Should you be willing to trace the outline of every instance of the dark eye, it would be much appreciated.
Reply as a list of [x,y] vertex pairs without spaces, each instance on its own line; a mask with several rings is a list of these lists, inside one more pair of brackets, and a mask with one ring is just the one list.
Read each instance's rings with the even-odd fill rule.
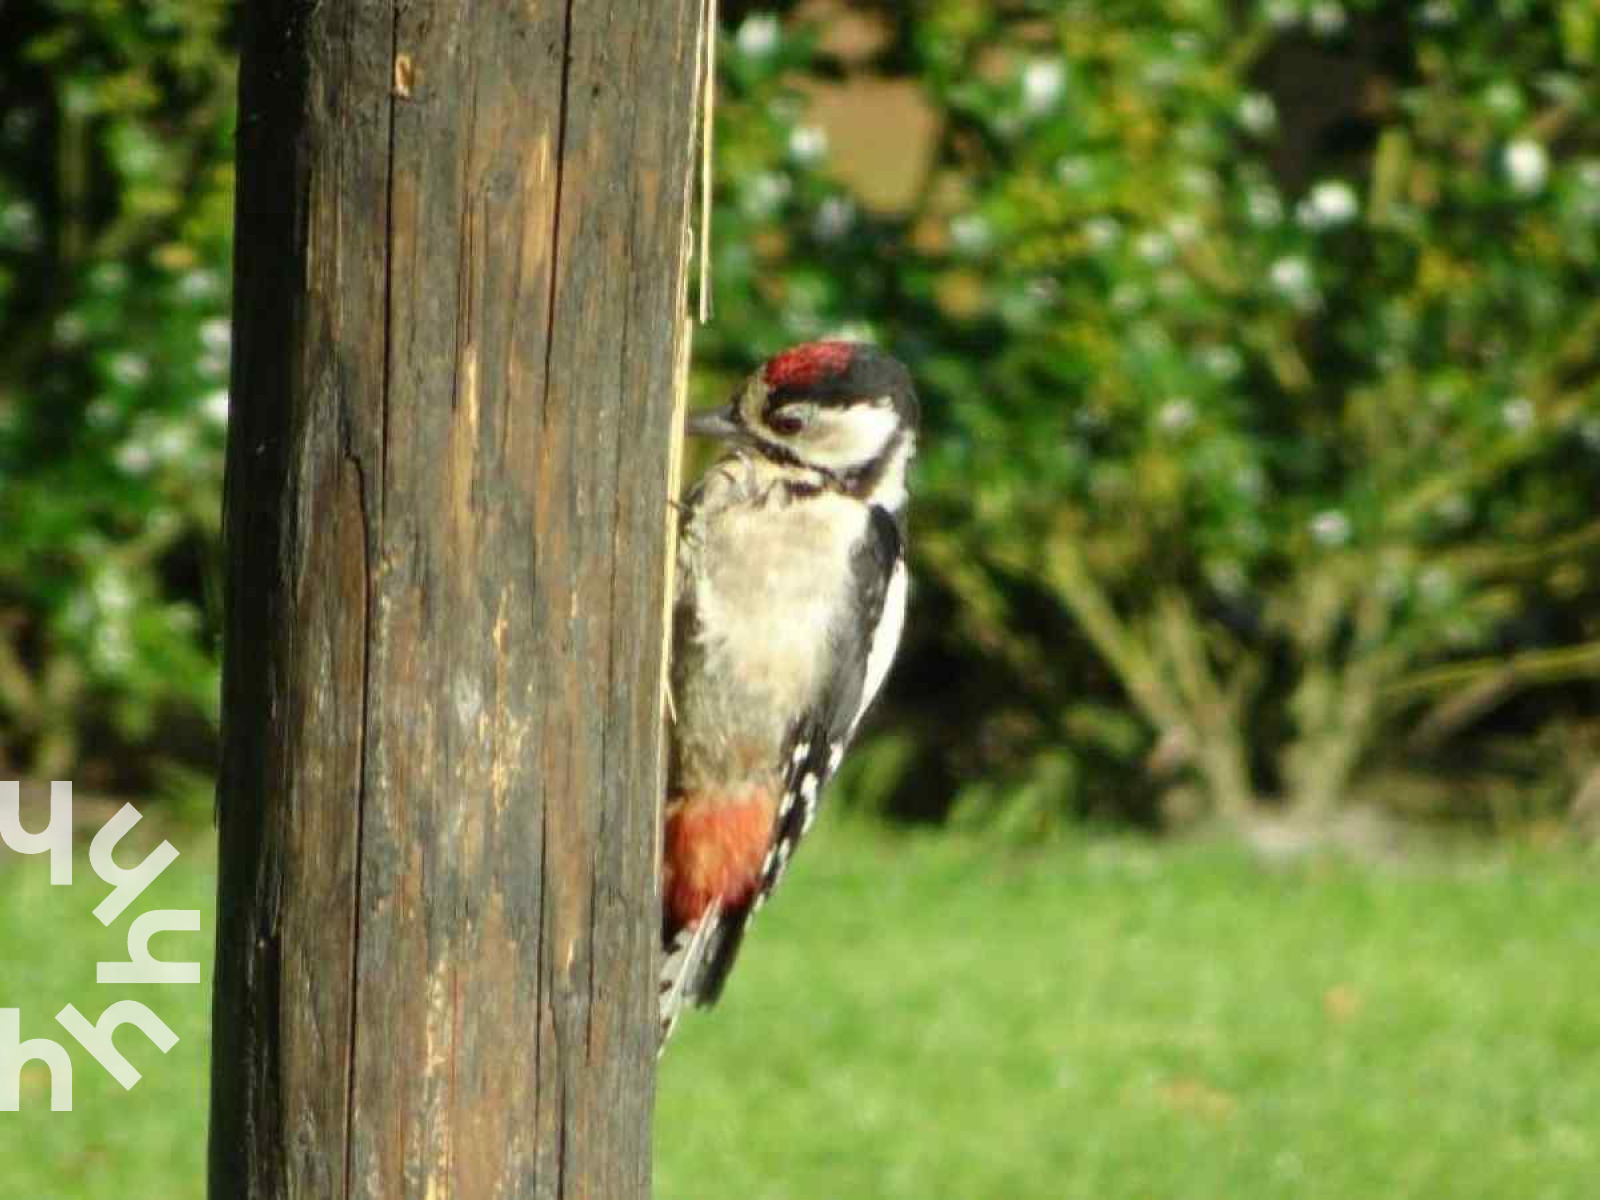
[[773,431],[782,436],[792,436],[804,430],[811,421],[815,411],[814,404],[800,404],[787,406],[769,415],[768,424]]

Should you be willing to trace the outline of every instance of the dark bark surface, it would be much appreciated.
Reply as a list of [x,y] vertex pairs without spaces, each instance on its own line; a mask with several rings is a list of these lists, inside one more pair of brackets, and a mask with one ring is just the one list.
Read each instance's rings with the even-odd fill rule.
[[227,606],[210,1180],[212,1197],[646,1197],[655,1042],[656,853],[667,508],[674,399],[682,362],[686,211],[697,93],[700,3],[256,0],[244,6],[241,74],[233,407],[226,488]]

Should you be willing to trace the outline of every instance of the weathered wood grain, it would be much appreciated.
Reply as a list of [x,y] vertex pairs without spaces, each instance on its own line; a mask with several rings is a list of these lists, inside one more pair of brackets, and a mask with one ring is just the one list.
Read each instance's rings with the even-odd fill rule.
[[702,15],[700,1],[254,0],[243,11],[233,401],[226,490],[228,556],[210,1180],[212,1197],[646,1197],[655,1042],[654,975],[666,510],[675,390],[681,382],[687,205]]

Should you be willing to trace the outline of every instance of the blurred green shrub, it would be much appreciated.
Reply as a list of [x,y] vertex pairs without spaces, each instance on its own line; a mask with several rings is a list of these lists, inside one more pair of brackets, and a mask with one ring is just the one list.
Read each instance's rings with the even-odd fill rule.
[[[876,48],[853,64],[756,13],[733,36],[720,124],[715,322],[696,348],[738,370],[783,342],[828,331],[868,329],[909,361],[929,403],[913,537],[923,585],[919,639],[899,678],[910,729],[880,754],[901,766],[900,794],[936,817],[947,795],[975,818],[1039,824],[1072,809],[1209,813],[1242,820],[1270,800],[1314,819],[1328,816],[1375,757],[1458,746],[1475,719],[1533,683],[1575,683],[1566,700],[1591,714],[1600,664],[1600,44],[1600,18],[1590,3],[1411,4],[1193,1],[982,5],[948,0],[904,11],[879,4]],[[939,121],[928,176],[901,210],[869,213],[829,173],[797,87],[813,74],[887,73],[913,80]],[[895,791],[870,760],[874,795]]]
[[234,64],[224,33],[231,6],[220,0],[35,0],[6,5],[6,37],[0,51],[0,541],[0,761],[5,773],[82,778],[87,737],[97,758],[151,744],[193,742],[185,730],[215,724],[217,670],[204,581],[216,548],[229,352],[228,256],[231,233]]
[[[707,401],[783,344],[838,332],[877,338],[909,360],[927,401],[915,527],[919,588],[913,638],[893,684],[894,719],[849,764],[857,802],[909,815],[1037,829],[1072,813],[1245,815],[1272,801],[1316,817],[1413,765],[1443,777],[1498,766],[1571,792],[1589,778],[1600,651],[1600,92],[1600,16],[1586,0],[1340,4],[1329,0],[780,4],[776,16],[725,0],[714,238],[716,320],[696,335],[696,388]],[[140,770],[150,748],[205,750],[217,699],[207,570],[216,550],[227,363],[233,61],[223,0],[12,0],[0,71],[0,766],[50,776],[103,759]],[[1495,758],[1496,731],[1516,735],[1517,752]]]

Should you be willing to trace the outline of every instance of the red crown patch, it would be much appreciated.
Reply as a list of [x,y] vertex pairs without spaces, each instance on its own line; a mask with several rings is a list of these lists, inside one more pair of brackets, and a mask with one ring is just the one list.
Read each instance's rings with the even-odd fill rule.
[[820,341],[805,344],[781,353],[769,361],[764,371],[764,378],[770,389],[804,389],[825,379],[837,376],[847,370],[853,357],[853,347],[848,342]]

